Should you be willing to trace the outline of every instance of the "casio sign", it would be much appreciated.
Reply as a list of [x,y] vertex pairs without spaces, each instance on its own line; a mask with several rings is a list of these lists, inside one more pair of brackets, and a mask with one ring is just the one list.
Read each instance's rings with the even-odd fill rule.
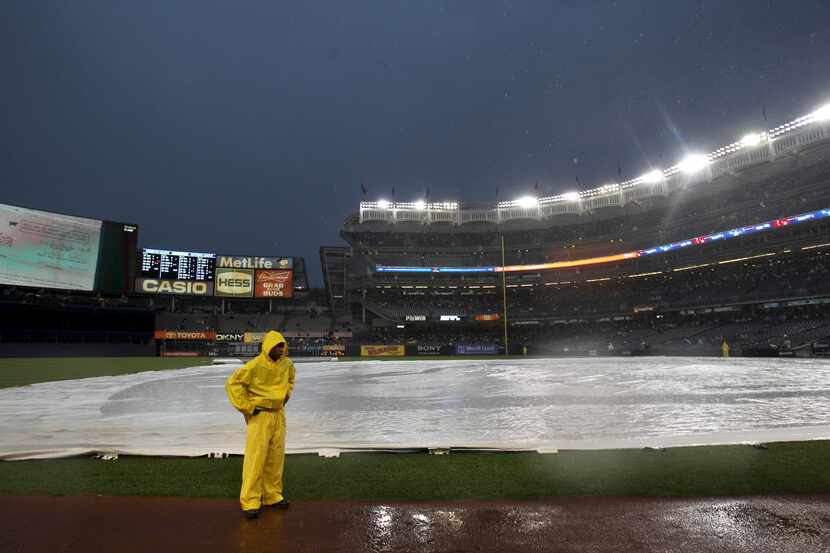
[[165,280],[149,279],[139,279],[137,289],[144,293],[157,294],[196,295],[210,295],[210,286],[207,282],[191,281]]

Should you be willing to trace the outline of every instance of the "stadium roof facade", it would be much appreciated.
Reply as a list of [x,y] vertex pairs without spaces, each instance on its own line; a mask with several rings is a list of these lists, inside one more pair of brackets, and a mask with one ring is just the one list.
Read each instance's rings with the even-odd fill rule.
[[830,103],[804,116],[764,132],[754,132],[744,135],[740,140],[721,147],[707,154],[691,153],[677,163],[665,169],[650,169],[639,177],[618,183],[609,183],[586,191],[574,191],[552,196],[534,197],[530,196],[489,204],[463,204],[455,201],[435,202],[424,200],[409,202],[382,200],[361,202],[357,213],[347,219],[344,226],[348,229],[357,230],[366,223],[384,223],[404,226],[443,223],[452,226],[485,223],[485,227],[516,221],[539,221],[560,218],[569,220],[605,208],[618,208],[653,197],[662,196],[691,185],[707,182],[771,162],[830,140]]

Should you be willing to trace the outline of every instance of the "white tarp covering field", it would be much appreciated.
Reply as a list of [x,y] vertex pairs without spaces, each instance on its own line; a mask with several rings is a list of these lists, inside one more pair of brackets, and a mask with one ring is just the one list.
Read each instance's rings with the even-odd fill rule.
[[[298,363],[296,387],[288,408],[287,452],[331,449],[460,447],[541,450],[693,445],[830,438],[830,363],[811,360],[684,358],[587,358],[579,359],[379,361]],[[199,455],[213,452],[242,453],[244,446],[244,419],[228,404],[223,382],[237,365],[222,365],[45,383],[0,390],[0,459],[62,456],[91,451],[167,455]]]

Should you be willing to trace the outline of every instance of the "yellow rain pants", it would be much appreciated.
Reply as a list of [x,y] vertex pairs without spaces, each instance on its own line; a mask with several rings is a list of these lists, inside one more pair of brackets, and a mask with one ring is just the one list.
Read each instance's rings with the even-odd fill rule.
[[259,509],[262,504],[269,505],[282,501],[285,439],[285,410],[281,408],[274,411],[261,411],[247,420],[247,435],[243,468],[243,478],[239,501],[243,510]]

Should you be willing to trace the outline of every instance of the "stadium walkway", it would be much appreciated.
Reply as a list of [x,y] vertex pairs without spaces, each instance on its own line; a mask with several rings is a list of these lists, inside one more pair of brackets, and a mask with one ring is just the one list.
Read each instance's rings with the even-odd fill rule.
[[0,551],[7,552],[195,552],[265,551],[276,552],[401,552],[405,551],[592,552],[809,552],[830,551],[830,494],[728,498],[569,498],[540,502],[492,503],[463,502],[445,503],[400,503],[298,502],[286,511],[269,510],[256,520],[244,520],[235,501],[203,499],[113,497],[28,497],[0,496]]

